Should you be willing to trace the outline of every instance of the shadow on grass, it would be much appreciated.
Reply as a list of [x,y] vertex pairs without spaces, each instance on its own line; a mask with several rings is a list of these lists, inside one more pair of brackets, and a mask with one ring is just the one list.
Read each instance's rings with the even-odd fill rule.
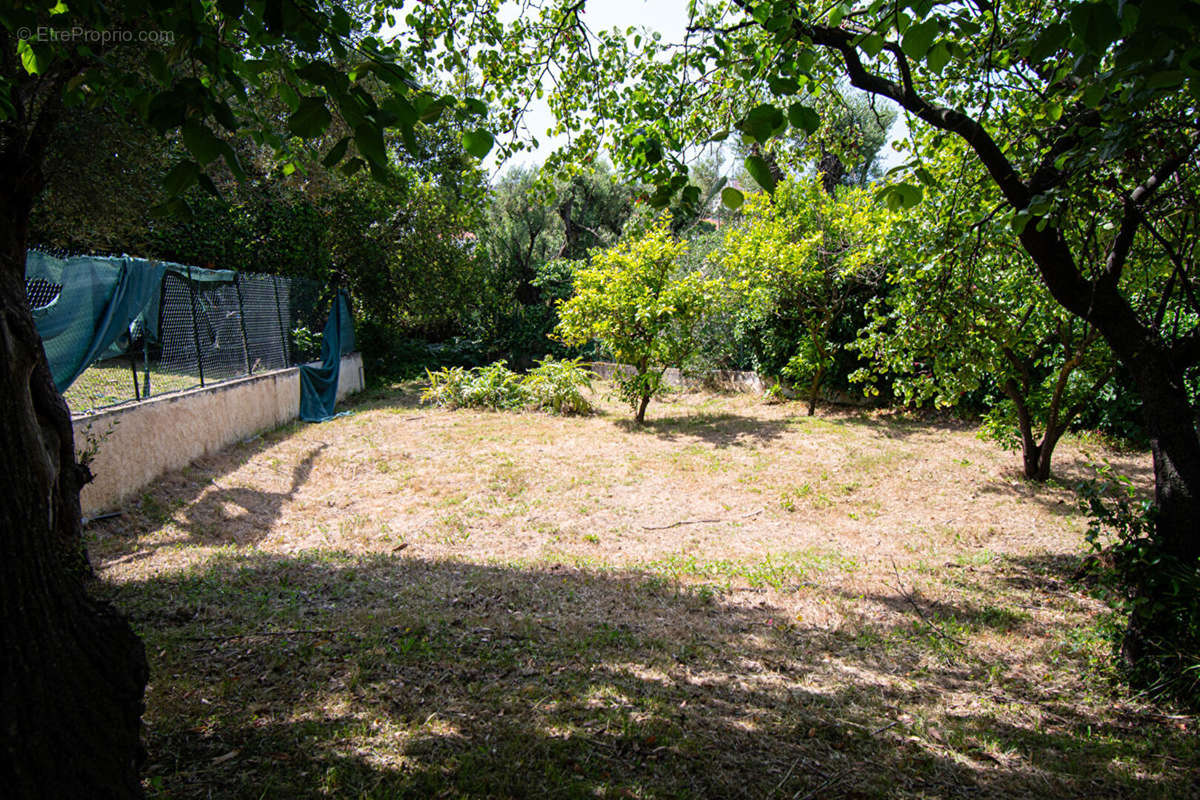
[[778,438],[789,430],[791,423],[787,420],[767,420],[725,412],[696,412],[691,414],[662,416],[648,419],[641,427],[631,418],[626,417],[614,420],[614,424],[624,432],[649,434],[670,442],[697,440],[706,442],[717,448],[734,447],[764,444]]
[[[278,493],[222,485],[221,479],[257,459],[268,449],[291,437],[306,424],[298,421],[281,426],[197,459],[188,466],[162,476],[136,498],[128,501],[119,516],[94,522],[87,529],[88,550],[101,560],[137,561],[153,555],[158,546],[142,546],[129,532],[150,530],[166,524],[182,511],[178,520],[190,543],[211,545],[254,544],[267,535],[278,518],[283,506],[308,479],[315,460],[326,445],[318,443],[293,468],[290,487],[287,491]],[[235,535],[232,530],[235,520],[241,530]]]
[[960,432],[972,430],[977,427],[977,423],[933,411],[896,410],[888,412],[866,413],[860,412],[856,413],[850,412],[831,417],[844,424],[870,429],[889,439],[903,440],[916,436],[928,436],[934,433]]
[[796,628],[768,603],[742,604],[637,571],[581,571],[561,567],[519,568],[393,557],[324,553],[298,557],[222,555],[201,568],[105,587],[146,640],[153,671],[147,715],[150,795],[165,797],[816,797],[1185,797],[1196,790],[1187,769],[1198,752],[1193,738],[1167,727],[1113,723],[1023,676],[1003,683],[998,702],[947,711],[940,696],[964,687],[985,698],[989,689],[976,664],[951,657],[940,661],[892,652],[912,638],[908,622],[840,632]]
[[[1013,466],[980,487],[981,492],[1019,497],[1023,500],[1036,502],[1048,511],[1059,516],[1075,516],[1079,514],[1077,486],[1098,478],[1096,470],[1089,465],[1065,460],[1054,465],[1051,477],[1047,482],[1039,482],[1027,479],[1019,467]],[[1153,494],[1154,478],[1152,465],[1146,464],[1123,464],[1121,472],[1132,480],[1138,497],[1151,500]]]

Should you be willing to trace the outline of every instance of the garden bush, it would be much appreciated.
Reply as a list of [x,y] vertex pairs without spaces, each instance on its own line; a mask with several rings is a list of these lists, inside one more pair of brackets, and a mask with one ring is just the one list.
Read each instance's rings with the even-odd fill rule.
[[427,371],[429,385],[422,394],[421,401],[444,408],[483,408],[492,410],[539,409],[562,414],[586,414],[592,412],[592,404],[583,396],[583,389],[591,389],[590,374],[581,359],[562,360],[546,357],[529,373],[521,375],[509,369],[505,361],[498,361],[489,365],[467,369],[462,367],[449,367],[435,371]]
[[593,410],[591,404],[582,393],[584,389],[591,390],[591,375],[580,358],[556,360],[550,356],[538,362],[538,366],[529,372],[523,382],[528,395],[530,405],[559,414],[589,414]]

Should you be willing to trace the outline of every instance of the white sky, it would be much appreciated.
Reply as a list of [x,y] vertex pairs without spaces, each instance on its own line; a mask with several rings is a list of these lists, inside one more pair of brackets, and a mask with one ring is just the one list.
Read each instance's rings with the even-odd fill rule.
[[[593,0],[586,5],[583,17],[588,27],[594,31],[617,28],[623,31],[631,26],[640,27],[659,32],[664,42],[682,42],[686,31],[688,0]],[[551,136],[546,133],[554,124],[554,120],[545,101],[534,99],[525,116],[525,126],[538,140],[538,148],[524,151],[512,157],[499,168],[501,172],[517,165],[535,166],[541,164],[549,154],[566,141],[565,135]],[[884,169],[904,161],[890,145],[890,140],[903,137],[907,131],[901,114],[882,153]],[[495,151],[484,161],[484,168],[489,171],[497,171]],[[510,8],[516,13],[519,4],[511,3]]]
[[[688,0],[594,0],[585,6],[583,20],[592,31],[609,30],[615,27],[623,31],[631,26],[640,27],[659,32],[665,42],[682,41],[686,32]],[[558,146],[566,143],[566,135],[550,136],[546,132],[555,124],[546,102],[535,100],[526,115],[525,124],[538,141],[538,148],[516,154],[503,165],[502,171],[517,165],[540,165]],[[484,167],[493,171],[496,167],[495,156],[489,156]]]

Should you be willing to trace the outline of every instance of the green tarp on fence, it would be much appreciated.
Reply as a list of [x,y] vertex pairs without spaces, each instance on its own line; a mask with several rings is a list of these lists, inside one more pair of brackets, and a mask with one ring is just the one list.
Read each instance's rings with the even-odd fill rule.
[[333,417],[340,374],[340,364],[342,355],[353,351],[355,344],[349,297],[344,291],[338,291],[333,301],[322,339],[322,357],[320,366],[301,365],[300,370],[300,419],[310,422],[323,422]]
[[95,361],[123,352],[132,328],[138,326],[152,342],[158,339],[158,314],[163,278],[168,271],[195,283],[212,284],[233,283],[237,273],[227,270],[213,270],[129,257],[77,257],[62,259],[31,250],[26,256],[26,281],[40,280],[62,288],[51,302],[32,311],[43,344],[56,387],[62,393]]

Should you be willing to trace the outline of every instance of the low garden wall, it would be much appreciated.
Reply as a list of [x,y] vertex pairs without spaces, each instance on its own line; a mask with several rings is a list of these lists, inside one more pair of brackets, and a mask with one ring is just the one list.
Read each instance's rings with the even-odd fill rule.
[[[73,423],[77,452],[94,451],[91,468],[95,478],[80,494],[85,518],[119,507],[121,503],[163,474],[245,438],[299,418],[299,367],[293,367],[145,400],[137,403],[75,417]],[[342,358],[337,396],[339,400],[364,388],[361,354],[352,353]]]
[[[667,368],[662,379],[666,385],[676,388],[702,388],[723,391],[734,391],[762,393],[775,383],[772,379],[764,377],[755,372],[745,371],[721,370],[710,371],[697,375],[686,374],[676,368]],[[610,362],[593,362],[589,365],[597,377],[603,380],[610,380],[619,372],[626,374],[634,374],[634,367]]]

